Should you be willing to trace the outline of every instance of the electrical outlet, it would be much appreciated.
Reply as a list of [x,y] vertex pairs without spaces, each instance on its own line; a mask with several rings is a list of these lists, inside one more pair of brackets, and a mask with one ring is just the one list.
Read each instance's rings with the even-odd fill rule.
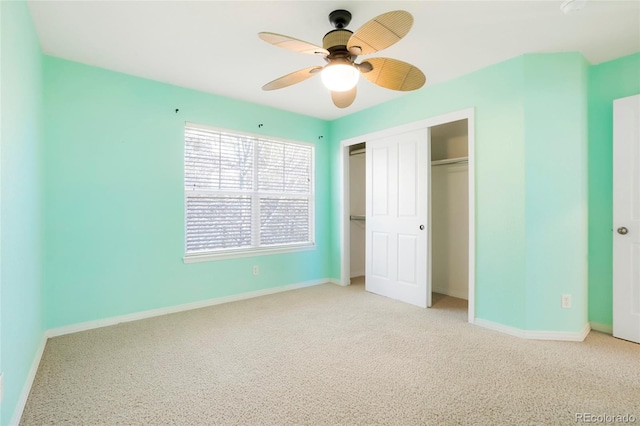
[[563,294],[562,296],[561,303],[562,308],[571,308],[571,295],[567,294]]
[[254,265],[253,268],[253,275],[255,276],[259,274],[259,267],[258,265]]

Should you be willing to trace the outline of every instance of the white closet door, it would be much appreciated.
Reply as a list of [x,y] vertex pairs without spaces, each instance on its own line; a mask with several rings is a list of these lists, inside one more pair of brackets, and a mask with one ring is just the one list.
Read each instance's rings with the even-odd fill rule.
[[613,227],[613,336],[640,343],[640,95],[614,100],[614,155],[613,198],[614,204]]
[[367,142],[366,171],[366,290],[375,293],[422,307],[430,306],[431,291],[427,287],[428,197],[429,131],[425,129]]

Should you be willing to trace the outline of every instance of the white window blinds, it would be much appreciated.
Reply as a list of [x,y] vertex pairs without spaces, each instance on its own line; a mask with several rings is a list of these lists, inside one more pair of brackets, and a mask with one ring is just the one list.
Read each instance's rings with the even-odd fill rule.
[[192,255],[313,244],[313,192],[313,145],[264,139],[258,137],[234,134],[195,125],[187,124],[185,128],[185,145],[184,168],[186,227],[186,255]]

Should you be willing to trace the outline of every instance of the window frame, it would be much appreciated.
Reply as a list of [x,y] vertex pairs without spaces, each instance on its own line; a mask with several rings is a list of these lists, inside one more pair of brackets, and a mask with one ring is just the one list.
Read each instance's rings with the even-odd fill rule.
[[[184,226],[183,230],[184,254],[183,259],[184,263],[194,263],[213,260],[248,257],[264,255],[308,251],[316,249],[315,221],[315,201],[316,191],[315,185],[316,181],[315,174],[315,144],[311,143],[228,129],[190,122],[185,122],[182,135],[183,149],[182,173]],[[187,204],[190,195],[211,195],[217,191],[202,189],[188,191],[185,185],[186,171],[186,130],[188,126],[192,128],[254,139],[254,161],[253,165],[254,183],[253,188],[249,191],[236,190],[230,191],[224,191],[225,195],[240,195],[249,197],[259,205],[260,199],[270,196],[285,196],[289,195],[291,199],[298,198],[309,200],[309,242],[279,244],[275,245],[206,250],[191,253],[187,252]],[[311,147],[310,172],[310,193],[288,193],[273,191],[259,190],[257,186],[258,178],[257,145],[260,140]],[[252,225],[252,234],[260,234],[260,207],[251,209]],[[258,226],[254,228],[257,222]]]

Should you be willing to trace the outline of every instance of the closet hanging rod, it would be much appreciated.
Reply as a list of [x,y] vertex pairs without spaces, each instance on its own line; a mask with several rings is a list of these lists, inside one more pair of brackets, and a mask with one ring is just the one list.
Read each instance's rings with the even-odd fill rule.
[[468,157],[460,157],[456,158],[446,159],[440,160],[436,160],[431,162],[431,165],[434,166],[449,164],[463,163],[467,163],[468,161]]
[[351,150],[349,154],[350,156],[354,155],[365,154],[366,152],[366,148],[362,148],[360,149],[356,149],[352,151]]
[[365,221],[366,219],[366,217],[365,216],[357,215],[350,215],[350,220],[354,220]]

